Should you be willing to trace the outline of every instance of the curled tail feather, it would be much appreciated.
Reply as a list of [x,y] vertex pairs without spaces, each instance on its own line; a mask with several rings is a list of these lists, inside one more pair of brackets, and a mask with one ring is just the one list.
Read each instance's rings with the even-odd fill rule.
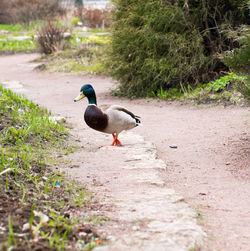
[[141,122],[139,118],[141,117],[138,116],[133,117],[135,118],[136,122],[136,126],[140,126],[138,125],[142,123]]

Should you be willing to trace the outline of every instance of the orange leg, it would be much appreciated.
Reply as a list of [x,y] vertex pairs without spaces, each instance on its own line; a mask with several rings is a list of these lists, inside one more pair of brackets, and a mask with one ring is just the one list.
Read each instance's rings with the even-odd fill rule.
[[112,146],[121,146],[122,145],[120,141],[118,139],[118,135],[113,133],[112,135],[114,140],[111,145]]

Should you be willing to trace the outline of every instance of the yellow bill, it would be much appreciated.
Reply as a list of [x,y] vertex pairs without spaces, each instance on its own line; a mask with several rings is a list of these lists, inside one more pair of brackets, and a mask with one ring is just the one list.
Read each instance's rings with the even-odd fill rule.
[[74,102],[76,102],[84,98],[86,96],[81,92],[74,100]]

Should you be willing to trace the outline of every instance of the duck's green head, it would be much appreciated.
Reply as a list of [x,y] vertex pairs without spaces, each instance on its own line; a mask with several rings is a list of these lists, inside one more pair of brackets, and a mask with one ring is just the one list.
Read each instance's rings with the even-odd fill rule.
[[73,100],[76,102],[80,100],[85,97],[87,97],[89,102],[89,104],[96,104],[96,97],[95,92],[93,88],[90,84],[86,84],[82,86],[80,90],[80,94]]

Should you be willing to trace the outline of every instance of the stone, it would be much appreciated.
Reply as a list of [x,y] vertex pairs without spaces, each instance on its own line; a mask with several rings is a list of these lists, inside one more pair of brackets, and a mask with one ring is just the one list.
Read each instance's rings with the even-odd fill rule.
[[177,145],[173,144],[169,146],[170,148],[177,149],[178,148]]
[[19,208],[15,210],[15,213],[18,214],[22,214],[23,212],[22,208]]

